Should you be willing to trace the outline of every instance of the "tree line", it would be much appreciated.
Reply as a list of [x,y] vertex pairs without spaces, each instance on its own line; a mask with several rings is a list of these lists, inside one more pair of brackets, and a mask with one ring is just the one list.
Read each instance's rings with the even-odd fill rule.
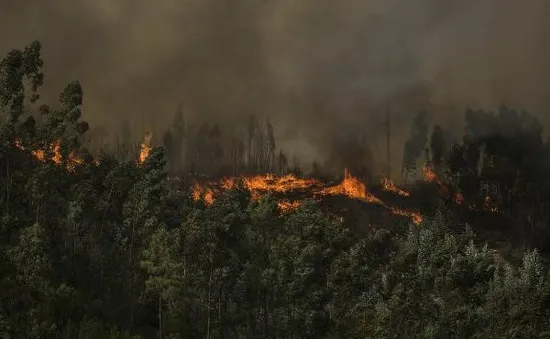
[[[94,156],[84,146],[88,124],[82,120],[83,90],[78,82],[71,82],[60,94],[59,103],[30,112],[43,79],[39,42],[32,43],[26,49],[9,52],[0,63],[0,105],[2,112],[0,135],[0,326],[0,338],[316,338],[521,338],[550,337],[548,270],[538,251],[525,251],[507,261],[486,246],[476,245],[474,232],[443,208],[428,216],[422,226],[403,225],[391,231],[381,227],[365,236],[356,234],[328,216],[311,200],[290,214],[280,214],[275,200],[271,195],[254,202],[246,190],[238,187],[221,195],[211,206],[193,200],[189,187],[172,187],[167,180],[167,162],[180,154],[177,129],[165,135],[164,147],[154,147],[144,164],[106,151]],[[238,156],[226,152],[227,159],[246,158],[249,171],[261,171],[278,164],[269,124],[261,128],[251,120],[248,148],[236,146]],[[197,173],[210,165],[201,154],[215,156],[220,136],[213,125],[202,132],[206,142],[177,164],[195,163]],[[467,176],[460,174],[456,186],[467,185]],[[43,160],[32,154],[34,149],[45,149]],[[73,153],[82,161],[70,160]],[[58,141],[59,148],[48,147]]]

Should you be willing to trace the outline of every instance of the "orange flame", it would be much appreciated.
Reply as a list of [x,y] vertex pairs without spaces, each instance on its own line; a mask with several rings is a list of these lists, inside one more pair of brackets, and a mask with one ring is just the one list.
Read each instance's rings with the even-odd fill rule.
[[61,150],[60,142],[61,141],[57,140],[53,143],[53,150],[51,146],[50,148],[54,153],[52,157],[52,161],[59,165],[62,161]]
[[290,174],[280,177],[276,177],[271,174],[263,176],[243,177],[243,182],[246,188],[252,191],[270,191],[282,193],[294,190],[300,190],[307,189],[320,184],[319,181],[312,179],[302,179]]
[[348,169],[345,169],[343,182],[338,185],[326,188],[321,191],[320,194],[325,195],[344,195],[348,197],[365,201],[371,203],[380,204],[384,204],[381,200],[372,194],[367,192],[365,184],[358,179],[354,177],[350,174]]
[[278,202],[278,206],[282,212],[290,212],[296,210],[300,205],[301,207],[301,202],[299,201],[294,201],[282,200]]
[[423,219],[422,215],[420,213],[413,211],[409,211],[401,209],[394,207],[390,207],[389,209],[393,214],[398,215],[409,217],[411,218],[414,224],[418,225],[422,223]]
[[450,195],[449,190],[446,185],[442,182],[434,171],[432,166],[427,164],[423,167],[423,171],[424,181],[437,184],[439,189],[440,194],[450,199]]
[[[344,175],[344,179],[340,184],[327,187],[320,181],[313,179],[305,179],[299,178],[291,174],[280,177],[275,176],[271,174],[248,177],[241,178],[245,188],[250,192],[252,201],[258,201],[262,196],[268,192],[284,193],[303,190],[308,190],[313,196],[342,195],[352,199],[356,199],[371,203],[380,205],[389,210],[392,214],[409,217],[416,224],[422,223],[422,216],[418,212],[406,210],[386,205],[382,200],[367,191],[365,184],[358,179],[352,176],[346,168]],[[217,182],[209,182],[202,185],[198,182],[193,185],[193,198],[196,202],[201,199],[209,206],[215,199],[215,195],[221,190],[227,190],[232,189],[236,185],[237,178],[224,178]],[[286,199],[278,200],[278,206],[281,212],[285,213],[294,211],[301,205],[301,201],[290,201]]]
[[407,197],[410,196],[410,193],[398,188],[394,183],[393,181],[387,178],[383,178],[382,181],[382,186],[385,191],[387,191],[395,193],[399,195]]
[[43,162],[45,161],[45,152],[46,151],[38,149],[40,150],[35,150],[31,151],[32,155],[40,161]]
[[424,165],[423,170],[424,181],[429,182],[435,182],[439,183],[437,176],[433,170],[434,169],[430,166],[425,166]]
[[235,187],[236,183],[236,178],[226,177],[225,177],[221,179],[221,188],[225,190],[230,190]]
[[204,202],[208,205],[211,205],[214,201],[214,193],[210,187],[200,185],[199,183],[195,183],[193,186],[193,200],[196,202],[200,200],[202,198]]
[[68,156],[67,169],[68,171],[73,172],[76,168],[76,167],[84,164],[84,160],[77,155],[76,155],[74,151],[71,151]]
[[148,132],[146,133],[145,134],[144,141],[140,146],[141,148],[138,160],[138,163],[143,164],[149,156],[152,150],[152,147],[150,146],[151,142],[152,135]]

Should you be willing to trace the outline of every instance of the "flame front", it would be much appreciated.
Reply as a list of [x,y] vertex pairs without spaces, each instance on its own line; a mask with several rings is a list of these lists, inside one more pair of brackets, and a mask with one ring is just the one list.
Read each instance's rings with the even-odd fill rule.
[[269,191],[281,193],[296,190],[302,190],[321,185],[319,181],[312,179],[302,179],[290,174],[281,177],[277,177],[271,174],[263,176],[243,177],[243,182],[246,188],[251,191]]
[[291,212],[295,210],[300,206],[301,206],[301,202],[299,201],[292,201],[286,200],[282,200],[278,202],[278,206],[282,212]]
[[409,197],[410,193],[398,188],[394,183],[393,181],[387,178],[383,178],[382,181],[382,188],[386,191],[392,192],[402,196]]
[[338,185],[326,188],[321,191],[320,194],[325,195],[342,195],[346,196],[350,198],[362,200],[371,203],[384,205],[382,201],[371,193],[367,192],[365,184],[358,179],[354,177],[350,174],[348,169],[345,169],[344,174],[344,178],[342,182]]
[[[365,184],[357,178],[353,177],[347,169],[344,171],[344,177],[341,183],[337,185],[327,187],[320,181],[313,179],[305,179],[299,178],[291,174],[279,177],[269,174],[263,176],[259,175],[241,178],[245,188],[249,191],[253,201],[257,201],[268,192],[283,193],[301,191],[306,191],[314,197],[334,195],[340,195],[370,203],[379,205],[389,210],[392,214],[409,217],[416,224],[422,223],[422,217],[418,212],[405,210],[387,205],[379,198],[367,191]],[[208,182],[200,185],[197,181],[193,186],[193,198],[195,201],[202,200],[209,206],[215,199],[216,194],[221,190],[228,190],[235,187],[237,180],[236,178],[224,178],[217,182]],[[291,201],[286,199],[278,200],[278,206],[282,213],[291,212],[297,209],[302,203],[297,200]],[[410,196],[407,192],[395,188],[394,193],[406,196]]]
[[418,225],[422,223],[423,219],[422,215],[420,213],[413,211],[409,211],[394,207],[389,207],[389,209],[393,214],[398,215],[409,217],[413,222],[413,223]]

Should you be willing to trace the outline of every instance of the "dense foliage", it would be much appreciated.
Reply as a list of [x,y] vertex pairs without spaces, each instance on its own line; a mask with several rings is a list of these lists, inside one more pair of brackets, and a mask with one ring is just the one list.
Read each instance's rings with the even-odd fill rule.
[[[165,151],[157,146],[142,165],[133,159],[124,161],[103,153],[96,162],[81,145],[88,125],[80,120],[83,91],[77,81],[63,89],[58,107],[41,106],[37,117],[28,114],[42,80],[39,43],[34,43],[24,50],[11,52],[0,64],[0,103],[3,112],[0,139],[0,326],[0,338],[13,338],[325,338],[521,338],[550,337],[550,287],[544,262],[537,251],[527,251],[517,266],[504,261],[496,252],[474,243],[474,233],[445,215],[443,208],[423,223],[395,233],[380,228],[361,238],[326,216],[315,202],[306,202],[294,213],[281,215],[272,195],[252,203],[248,191],[237,188],[224,193],[210,206],[194,202],[188,190],[170,187],[165,171]],[[42,160],[32,152],[37,149],[46,149]],[[49,147],[58,142],[59,148]]]

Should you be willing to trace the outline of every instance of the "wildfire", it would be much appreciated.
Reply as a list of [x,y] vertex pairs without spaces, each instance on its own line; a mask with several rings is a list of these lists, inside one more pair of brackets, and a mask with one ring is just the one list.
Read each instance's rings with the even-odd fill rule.
[[431,166],[424,166],[423,169],[423,173],[424,181],[429,182],[435,182],[440,183],[438,178],[433,169]]
[[145,135],[143,143],[140,146],[141,150],[140,151],[138,162],[141,164],[143,164],[149,156],[152,150],[151,144],[151,140],[152,136],[148,131]]
[[74,171],[77,166],[85,164],[84,163],[84,159],[81,158],[77,156],[74,152],[70,152],[68,156],[68,158],[67,169],[72,172],[73,171]]
[[52,161],[54,161],[57,165],[61,164],[62,158],[61,154],[61,150],[60,141],[58,140],[56,140],[50,148],[53,152]]
[[387,178],[383,178],[381,183],[384,190],[392,192],[397,194],[403,196],[407,197],[410,196],[410,193],[398,188],[394,183],[393,181]]
[[294,201],[282,200],[278,202],[278,206],[282,212],[290,212],[296,210],[301,204],[301,202],[299,201]]
[[199,183],[195,183],[193,186],[193,197],[194,201],[198,201],[202,198],[207,205],[211,205],[214,201],[214,193],[210,187],[200,185]]
[[243,177],[243,182],[246,188],[251,191],[272,191],[281,193],[296,190],[301,190],[308,189],[312,187],[320,185],[319,181],[312,179],[302,179],[290,174],[280,177],[276,177],[271,174],[263,176]]
[[450,195],[448,187],[442,182],[434,171],[432,166],[427,164],[423,168],[423,173],[424,181],[437,184],[440,194],[441,194],[447,198],[450,198]]
[[348,197],[365,201],[371,203],[379,204],[383,205],[383,203],[380,199],[368,192],[367,192],[365,184],[358,179],[352,176],[349,172],[349,170],[345,169],[343,181],[339,185],[328,187],[322,190],[319,194],[326,195],[344,195]]
[[226,177],[221,179],[221,188],[227,190],[229,190],[235,187],[237,179],[235,178]]
[[390,210],[392,214],[404,216],[411,218],[414,224],[418,225],[422,223],[423,219],[422,215],[420,213],[413,211],[409,211],[401,209],[394,207],[389,207]]
[[[42,162],[46,162],[46,152],[48,151],[54,154],[50,158],[55,164],[60,165],[63,163],[63,158],[61,152],[61,140],[57,140],[51,143],[49,147],[40,149],[35,149],[30,151],[33,156],[38,160]],[[68,171],[74,171],[77,165],[84,165],[84,160],[76,155],[75,151],[71,151],[68,156],[66,166]],[[27,149],[20,140],[15,140],[14,143],[17,148],[25,152]]]
[[[368,192],[364,183],[357,178],[353,177],[346,168],[341,184],[326,187],[322,182],[314,179],[305,179],[299,178],[291,174],[279,177],[270,174],[241,178],[245,188],[250,192],[252,200],[258,200],[268,192],[283,193],[301,191],[307,191],[309,195],[314,197],[334,195],[342,195],[352,199],[356,199],[370,203],[379,205],[389,210],[392,214],[409,217],[416,224],[422,223],[422,217],[418,212],[410,211],[387,205],[379,198]],[[234,188],[237,181],[237,178],[224,178],[217,182],[210,182],[203,184],[195,183],[193,186],[193,198],[196,202],[201,199],[208,205],[214,201],[215,197],[220,190],[228,190]],[[278,206],[281,211],[285,213],[294,211],[301,205],[301,201],[297,200],[292,201],[285,199],[278,200]],[[409,197],[409,193],[395,188],[394,193]]]

